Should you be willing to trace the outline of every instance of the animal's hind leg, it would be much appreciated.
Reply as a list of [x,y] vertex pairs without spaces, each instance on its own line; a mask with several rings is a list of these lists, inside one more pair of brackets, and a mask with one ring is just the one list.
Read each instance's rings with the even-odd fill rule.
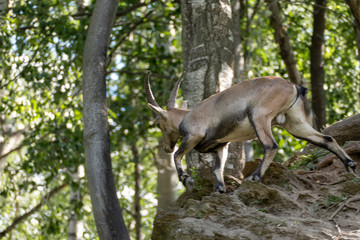
[[284,125],[285,129],[291,134],[297,138],[305,140],[313,144],[326,149],[330,151],[336,155],[343,163],[347,171],[349,171],[349,167],[351,167],[355,173],[355,170],[357,163],[352,160],[345,151],[341,148],[333,137],[322,134],[313,129],[311,125],[306,122],[305,117],[301,115],[299,117],[299,113],[290,112],[287,116],[286,122]]
[[255,117],[250,116],[249,118],[259,140],[263,146],[264,152],[264,156],[262,160],[257,168],[254,173],[253,173],[246,179],[251,180],[260,181],[265,173],[277,152],[278,146],[273,137],[271,130],[271,119],[267,119],[267,118],[263,116]]
[[179,179],[187,189],[191,189],[193,186],[194,182],[190,176],[183,170],[182,162],[182,157],[190,151],[201,141],[202,137],[198,136],[194,136],[190,134],[187,134],[184,138],[180,146],[176,152],[175,151],[174,158],[175,165],[178,175]]

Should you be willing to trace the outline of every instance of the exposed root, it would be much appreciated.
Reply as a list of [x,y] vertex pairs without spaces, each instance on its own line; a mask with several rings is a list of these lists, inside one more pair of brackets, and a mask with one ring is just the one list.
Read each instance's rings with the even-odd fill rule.
[[[360,196],[355,196],[347,200],[346,201],[346,202],[340,205],[338,209],[333,213],[329,219],[330,221],[334,221],[335,216],[346,206],[349,207],[348,203],[349,204],[351,202],[358,201],[360,200]],[[359,209],[357,209],[357,214],[359,211]],[[355,208],[351,206],[350,206],[350,208]]]
[[335,222],[335,226],[338,232],[338,235],[333,237],[332,236],[332,240],[340,240],[342,236],[342,232],[336,220],[334,219],[333,221]]

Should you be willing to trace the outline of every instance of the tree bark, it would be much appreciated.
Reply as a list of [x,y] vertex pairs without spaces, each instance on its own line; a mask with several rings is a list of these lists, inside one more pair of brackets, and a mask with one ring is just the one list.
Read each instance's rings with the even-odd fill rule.
[[314,17],[313,26],[312,44],[310,50],[311,70],[311,79],[312,101],[312,108],[314,116],[314,127],[318,130],[322,129],[326,124],[326,115],[325,108],[326,104],[324,86],[323,88],[325,75],[324,68],[324,37],[325,25],[326,17],[325,19],[326,7],[326,0],[315,0],[313,19]]
[[327,128],[322,131],[323,134],[330,135],[335,138],[337,142],[341,145],[347,141],[360,141],[360,113],[344,119],[340,121],[333,124]]
[[95,5],[85,45],[83,69],[84,73],[83,78],[83,100],[84,108],[83,112],[84,126],[84,142],[86,161],[86,172],[96,226],[98,233],[100,239],[130,239],[124,223],[122,213],[116,193],[115,185],[112,170],[110,154],[110,146],[109,131],[106,95],[106,53],[108,48],[111,31],[119,0],[106,1],[104,0],[98,0]]
[[155,156],[158,173],[157,185],[158,201],[158,209],[164,209],[170,206],[174,202],[176,201],[177,197],[177,192],[176,188],[178,183],[178,177],[175,168],[173,160],[173,154],[165,153],[163,145],[164,144],[162,139],[160,139],[158,149],[158,156]]
[[265,0],[268,2],[268,6],[271,13],[270,22],[275,31],[275,41],[279,44],[280,50],[280,54],[286,66],[289,77],[292,82],[296,84],[302,84],[301,76],[297,68],[296,63],[295,57],[292,50],[289,37],[282,23],[283,21],[281,16],[281,12],[280,7],[278,0]]
[[354,17],[353,25],[355,30],[356,38],[357,53],[359,61],[360,61],[360,0],[346,0],[346,2],[349,6],[352,13]]
[[244,0],[234,0],[232,6],[232,15],[233,23],[232,27],[234,46],[234,74],[233,83],[235,84],[243,80],[245,68],[245,62],[242,43],[241,36],[241,21],[245,20],[243,18],[244,14],[240,13],[244,10],[240,7],[244,5],[240,2]]
[[[188,70],[183,82],[183,91],[184,99],[188,101],[189,108],[193,108],[199,104],[202,100],[217,92],[224,90],[232,85],[233,77],[233,66],[234,56],[233,52],[234,46],[232,34],[232,14],[230,1],[210,0],[212,1],[181,0],[182,16],[182,22],[183,30],[182,34],[183,46],[183,60],[184,70]],[[214,161],[214,156],[211,154],[200,154],[194,151],[186,155],[188,169],[196,169],[197,176],[204,180],[213,180],[212,168]],[[241,165],[232,161],[238,161],[239,154],[232,154],[237,158],[231,159],[230,154],[224,171],[236,177],[240,177],[240,171],[234,167]]]
[[[246,12],[244,8],[245,8],[245,0],[235,0],[232,4],[232,12],[233,24],[232,28],[234,43],[234,73],[233,84],[239,83],[244,80],[245,76],[246,66],[247,64],[245,56],[244,58],[243,43],[241,36],[242,34],[247,33],[247,28],[243,32],[241,28],[241,24],[245,19]],[[252,145],[252,141],[244,141],[241,143],[237,143],[238,145],[241,144],[243,151],[244,157],[247,162],[253,160],[253,156],[254,150]],[[248,25],[252,18],[251,17],[247,19],[246,27]],[[254,8],[254,13],[256,10]],[[247,47],[245,44],[245,49]]]

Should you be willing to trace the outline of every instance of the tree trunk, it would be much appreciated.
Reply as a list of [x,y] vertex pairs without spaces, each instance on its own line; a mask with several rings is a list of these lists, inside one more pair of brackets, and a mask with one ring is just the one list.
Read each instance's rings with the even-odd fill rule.
[[355,31],[356,37],[357,54],[360,62],[360,0],[346,0],[346,2],[349,6],[352,13],[354,17],[354,19],[353,23]]
[[[243,45],[241,38],[242,31],[241,26],[241,22],[245,20],[245,0],[235,0],[232,5],[232,9],[233,25],[232,29],[234,42],[234,73],[233,84],[239,83],[244,80],[245,76],[246,66],[246,60],[244,56]],[[252,141],[248,141],[241,142],[241,146],[245,155],[243,156],[247,162],[253,160],[253,156],[254,150],[253,151]],[[248,21],[252,21],[249,18]]]
[[316,0],[314,5],[313,24],[313,29],[312,44],[310,50],[311,70],[311,79],[312,101],[312,108],[314,115],[314,127],[318,130],[322,129],[326,125],[325,100],[325,92],[323,87],[324,83],[325,74],[324,69],[324,38],[325,24],[326,0]]
[[[279,46],[280,50],[280,54],[286,66],[287,72],[289,75],[290,81],[298,85],[302,85],[302,81],[301,76],[297,68],[296,61],[295,57],[290,44],[290,39],[282,23],[281,11],[280,6],[278,0],[266,0],[268,3],[269,9],[271,12],[270,22],[275,31],[275,39]],[[313,115],[309,101],[305,101],[305,112],[307,116],[309,123],[312,122],[312,117]]]
[[124,223],[122,213],[116,193],[115,185],[112,170],[110,154],[110,146],[109,131],[106,95],[106,82],[105,78],[106,74],[105,70],[109,40],[118,4],[118,0],[108,1],[102,0],[98,0],[95,5],[85,45],[83,69],[84,73],[83,78],[83,98],[84,138],[84,142],[86,161],[86,172],[96,226],[98,233],[100,239],[129,239],[128,233]]
[[158,209],[163,209],[167,208],[171,204],[176,201],[177,197],[177,192],[176,188],[178,183],[178,178],[176,170],[174,165],[173,158],[173,154],[165,153],[163,145],[164,144],[162,139],[159,140],[158,154],[155,158],[156,160],[156,164],[158,172],[157,186],[158,200]]
[[275,31],[275,41],[279,44],[280,50],[280,54],[286,66],[289,77],[292,82],[296,84],[301,84],[302,82],[301,77],[296,65],[296,61],[290,44],[290,40],[288,35],[283,25],[282,24],[282,20],[280,6],[278,0],[265,0],[268,2],[268,6],[271,13],[270,22]]
[[[183,82],[183,91],[184,99],[188,101],[189,108],[193,108],[199,104],[202,100],[217,92],[224,90],[232,85],[233,75],[233,66],[234,56],[233,51],[234,47],[232,35],[232,14],[230,1],[210,0],[212,1],[181,0],[182,16],[182,22],[183,30],[182,34],[183,46],[183,58],[184,70],[188,70]],[[211,154],[199,154],[193,150],[186,157],[188,169],[196,169],[197,176],[204,180],[214,180],[212,169],[215,157]],[[224,171],[236,177],[240,177],[239,169],[235,168],[241,164],[232,161],[239,161],[238,154],[233,154],[229,153],[229,157]],[[233,160],[230,156],[236,156]]]
[[140,175],[140,159],[138,149],[135,142],[131,144],[133,159],[134,157],[134,171],[135,187],[134,202],[134,206],[135,230],[136,240],[138,240],[142,239],[141,234],[141,206],[140,202],[141,198],[140,193],[140,180],[141,182]]
[[240,3],[243,0],[234,0],[232,6],[232,11],[233,25],[232,29],[234,42],[234,74],[233,83],[235,84],[242,81],[244,77],[245,67],[245,61],[243,52],[243,48],[241,38],[241,21],[243,21],[243,14],[240,13],[243,11],[240,7],[244,5]]
[[341,145],[347,141],[360,141],[360,113],[344,119],[340,121],[333,124],[327,128],[322,131],[323,134],[330,135],[335,138],[337,142]]
[[83,239],[83,221],[79,220],[78,217],[77,211],[78,211],[79,204],[81,201],[80,188],[79,183],[80,185],[80,168],[84,166],[79,167],[72,175],[72,180],[73,184],[70,185],[70,210],[68,226],[68,240],[78,240]]

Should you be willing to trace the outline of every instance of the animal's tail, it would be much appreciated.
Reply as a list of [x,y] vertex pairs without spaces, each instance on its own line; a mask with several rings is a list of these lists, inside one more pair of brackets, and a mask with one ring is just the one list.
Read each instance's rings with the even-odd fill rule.
[[298,96],[299,95],[303,98],[305,98],[306,95],[308,90],[306,90],[308,89],[304,87],[299,85],[295,85],[298,92]]
[[311,108],[311,104],[309,100],[308,100],[306,96],[308,91],[308,89],[304,87],[299,85],[295,85],[298,93],[298,96],[300,96],[304,103],[304,109],[306,117],[307,122],[312,126],[314,125],[314,116],[313,112]]

